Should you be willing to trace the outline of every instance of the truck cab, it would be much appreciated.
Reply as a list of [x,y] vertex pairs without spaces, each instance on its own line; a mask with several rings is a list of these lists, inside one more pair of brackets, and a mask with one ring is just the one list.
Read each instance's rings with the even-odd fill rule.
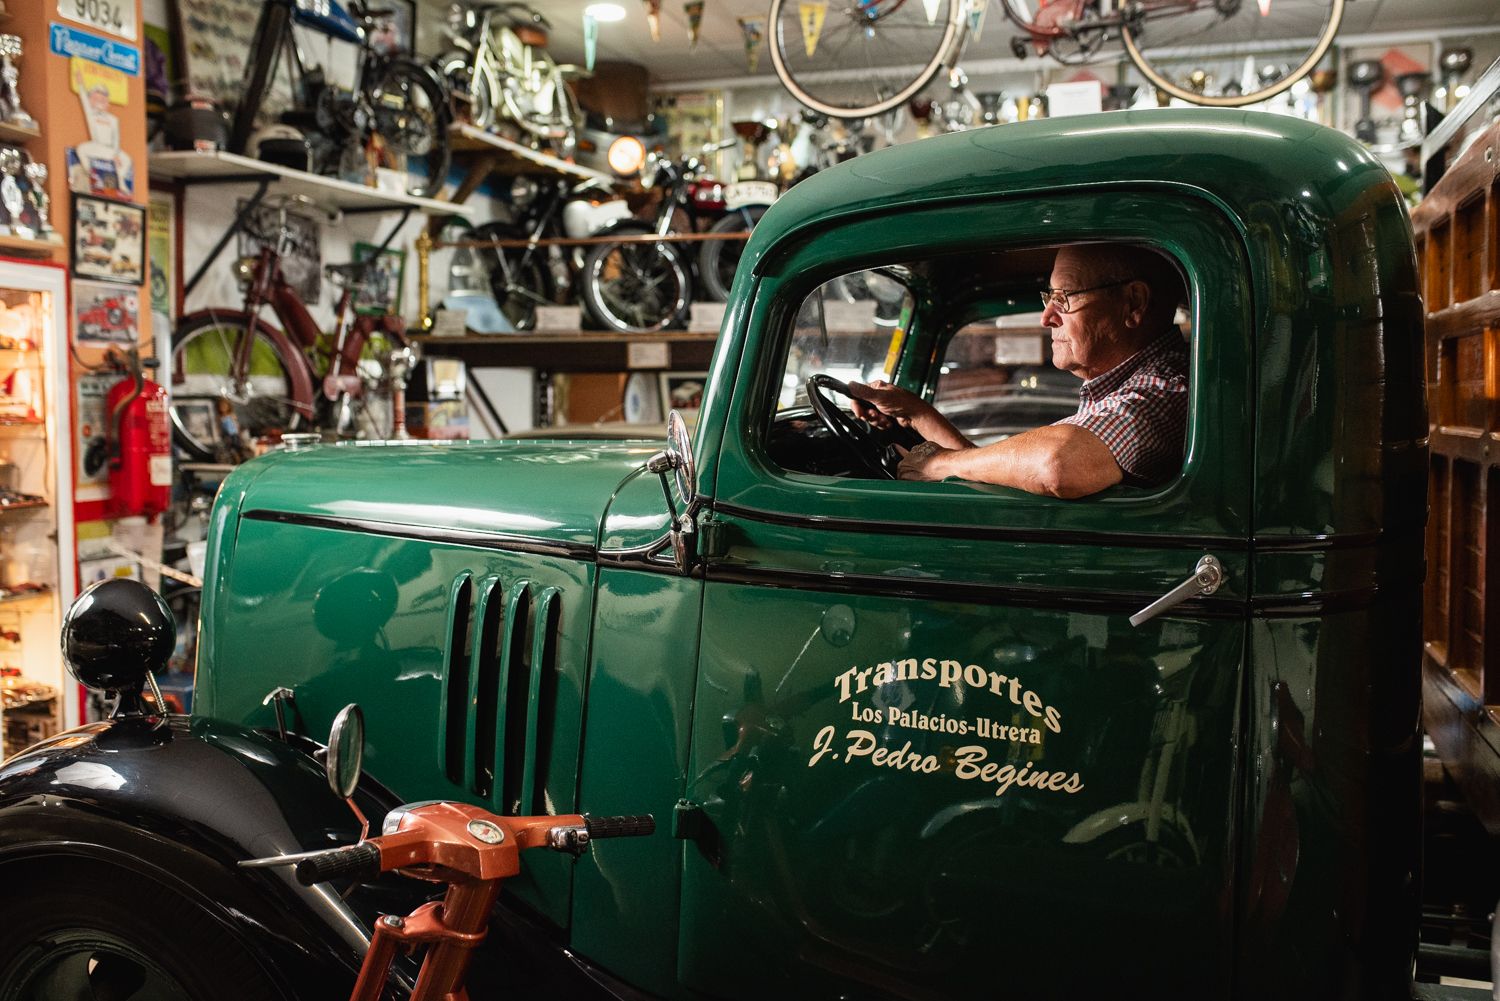
[[[25,866],[38,912],[84,873],[124,872],[230,943],[270,998],[346,995],[374,912],[410,888],[371,884],[318,892],[236,861],[353,840],[359,827],[317,779],[318,737],[347,702],[362,706],[368,734],[360,802],[372,817],[402,801],[457,799],[503,814],[653,813],[657,834],[530,862],[502,899],[503,919],[475,965],[476,983],[567,982],[575,993],[674,998],[1084,996],[1107,992],[1200,998],[1407,997],[1416,936],[1420,847],[1420,655],[1427,454],[1421,304],[1405,203],[1381,164],[1340,133],[1286,117],[1194,109],[1021,123],[925,140],[862,157],[800,183],[769,209],[744,250],[698,415],[668,440],[357,444],[288,449],[245,464],[224,483],[212,512],[193,716],[123,715],[43,743],[0,767],[0,875]],[[889,439],[845,412],[826,381],[885,379],[933,401],[977,440],[996,440],[1071,413],[1077,381],[1054,369],[1036,307],[1059,248],[1111,243],[1169,261],[1182,283],[1177,325],[1188,355],[1188,415],[1181,466],[1161,484],[1122,484],[1072,501],[970,481],[896,481]],[[49,954],[0,949],[0,997]],[[159,963],[189,997],[208,976]],[[1185,588],[1212,558],[1214,585]]]

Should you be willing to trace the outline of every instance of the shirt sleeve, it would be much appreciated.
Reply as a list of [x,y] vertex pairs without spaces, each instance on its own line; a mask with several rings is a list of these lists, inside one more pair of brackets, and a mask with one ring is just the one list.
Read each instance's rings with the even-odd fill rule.
[[1188,398],[1185,378],[1154,378],[1125,386],[1086,413],[1076,414],[1055,423],[1076,425],[1092,432],[1106,445],[1125,475],[1126,481],[1138,485],[1155,485],[1168,479],[1180,469],[1184,450]]

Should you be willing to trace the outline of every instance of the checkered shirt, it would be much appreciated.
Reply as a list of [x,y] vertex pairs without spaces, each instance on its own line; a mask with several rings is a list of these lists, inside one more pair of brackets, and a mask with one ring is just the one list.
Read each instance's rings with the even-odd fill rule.
[[1111,370],[1081,385],[1080,404],[1076,414],[1055,423],[1070,424],[1089,429],[1106,445],[1124,473],[1126,483],[1151,486],[1165,481],[1179,470],[1183,459],[1188,405],[1186,343],[1175,327]]

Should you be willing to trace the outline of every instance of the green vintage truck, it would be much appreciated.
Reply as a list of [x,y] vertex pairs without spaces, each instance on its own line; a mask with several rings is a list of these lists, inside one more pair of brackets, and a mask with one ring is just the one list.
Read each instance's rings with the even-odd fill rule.
[[[543,985],[569,996],[708,998],[1396,998],[1440,989],[1411,985],[1420,885],[1420,627],[1427,456],[1421,307],[1409,220],[1391,176],[1339,132],[1285,117],[1194,109],[1024,123],[935,138],[861,157],[795,187],[766,214],[744,252],[692,435],[676,423],[670,441],[547,440],[297,447],[244,464],[221,488],[211,519],[194,713],[162,720],[129,699],[117,715],[33,747],[0,770],[0,1001],[83,996],[99,970],[171,998],[347,998],[376,914],[408,910],[428,890],[399,878],[303,888],[286,869],[238,867],[239,861],[350,844],[359,824],[326,786],[319,757],[334,713],[355,701],[367,720],[366,774],[354,799],[374,822],[400,802],[443,799],[507,814],[653,814],[654,836],[599,844],[583,858],[536,852],[506,891],[468,982],[476,1000]],[[843,414],[814,378],[891,380],[954,410],[972,434],[998,437],[1049,419],[1059,390],[1034,313],[1058,247],[1102,240],[1165,254],[1183,275],[1191,392],[1184,463],[1169,482],[1064,501],[971,482],[898,482],[883,434]],[[411,971],[397,965],[386,996],[405,997]]]

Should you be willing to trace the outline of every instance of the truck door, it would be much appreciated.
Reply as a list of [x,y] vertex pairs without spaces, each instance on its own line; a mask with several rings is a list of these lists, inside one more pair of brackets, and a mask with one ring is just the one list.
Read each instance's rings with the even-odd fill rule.
[[[1086,991],[1228,996],[1234,895],[1238,718],[1246,639],[1251,347],[1246,267],[1221,218],[1204,204],[1156,195],[1114,195],[1101,232],[1097,199],[1080,197],[908,211],[841,224],[762,264],[717,467],[688,783],[680,962],[686,984],[723,996],[847,997],[851,979],[878,996],[1088,996]],[[928,393],[1004,351],[1005,313],[1045,282],[1048,248],[1081,239],[1120,239],[1165,252],[1186,271],[1191,390],[1185,464],[1165,486],[1119,487],[1073,502],[965,482],[912,483],[840,474],[838,453],[799,406],[797,388],[812,371],[865,381],[885,375]],[[1133,628],[1128,617],[1191,577],[1205,555],[1223,566],[1223,585]],[[1035,330],[1020,366],[1055,395],[1042,332]]]

